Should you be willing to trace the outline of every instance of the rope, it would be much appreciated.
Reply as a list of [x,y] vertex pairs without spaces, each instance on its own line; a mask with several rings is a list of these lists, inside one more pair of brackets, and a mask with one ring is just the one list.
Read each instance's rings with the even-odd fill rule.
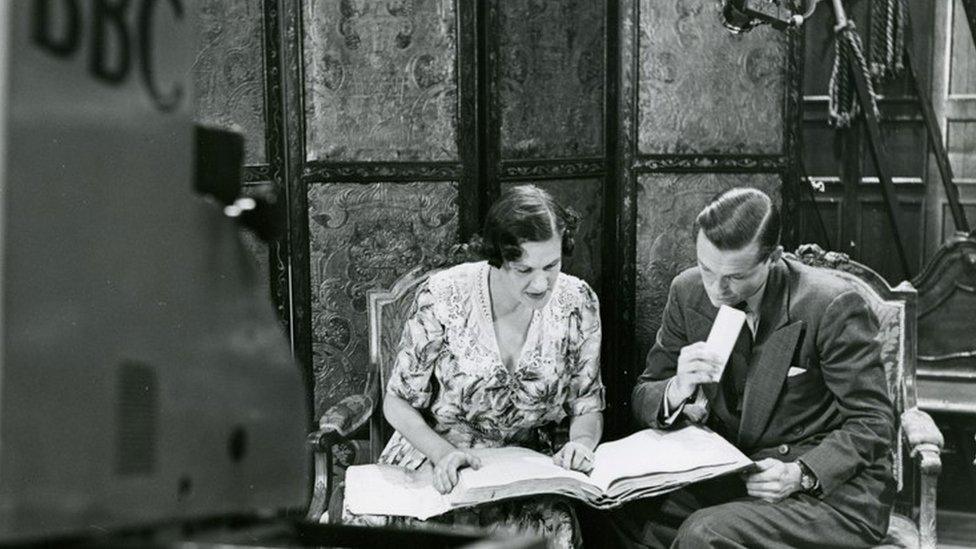
[[884,42],[881,38],[885,32],[887,24],[887,11],[885,8],[888,0],[871,0],[871,49],[868,57],[871,59],[871,74],[880,78],[885,71],[884,54]]
[[856,30],[853,21],[849,21],[847,26],[841,30],[842,35],[845,39],[847,48],[844,52],[853,56],[852,63],[855,63],[851,70],[860,70],[864,76],[866,82],[872,110],[874,115],[880,117],[880,115],[877,104],[877,97],[864,54],[860,37]]
[[851,121],[856,115],[858,111],[857,101],[853,101],[852,84],[849,74],[850,68],[848,60],[848,56],[844,55],[840,34],[835,38],[834,47],[834,62],[828,86],[829,94],[829,101],[828,105],[829,117],[835,126],[841,128],[850,126]]
[[856,91],[851,71],[858,70],[864,75],[867,85],[872,111],[878,116],[877,98],[868,65],[863,52],[863,47],[855,25],[852,20],[848,20],[846,26],[836,28],[837,35],[835,39],[835,60],[829,83],[829,116],[836,127],[848,127],[853,119],[859,112],[859,105]]
[[904,69],[904,62],[905,34],[907,25],[908,11],[906,0],[872,0],[870,13],[871,23],[871,38],[869,56],[871,73],[877,83],[900,75]]
[[894,74],[901,74],[905,68],[904,60],[905,58],[904,53],[906,45],[906,39],[905,34],[908,28],[908,23],[909,17],[907,0],[897,0],[898,17],[899,23],[896,27],[894,52],[896,52],[894,60]]
[[875,0],[878,1],[883,1],[887,4],[885,11],[886,15],[884,41],[884,64],[885,68],[892,67],[894,55],[894,30],[896,23],[895,8],[896,0]]

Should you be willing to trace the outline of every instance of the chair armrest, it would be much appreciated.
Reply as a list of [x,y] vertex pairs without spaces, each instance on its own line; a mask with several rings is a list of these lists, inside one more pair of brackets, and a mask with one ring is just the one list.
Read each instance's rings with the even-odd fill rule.
[[357,430],[369,420],[374,410],[374,400],[369,394],[357,394],[345,398],[328,409],[320,418],[318,430],[308,435],[307,442],[314,451],[323,451],[337,442],[348,437]]
[[940,452],[944,444],[944,439],[930,415],[916,408],[912,408],[905,411],[901,416],[901,423],[904,435],[909,446],[911,455],[915,456],[916,452],[925,449]]
[[374,399],[368,394],[357,394],[345,398],[328,409],[320,418],[318,430],[309,434],[306,441],[314,453],[314,481],[313,490],[306,517],[309,522],[317,522],[328,519],[327,511],[333,494],[333,446],[346,439],[368,421],[374,411]]
[[912,456],[919,467],[919,515],[918,519],[920,542],[920,547],[924,549],[934,549],[936,545],[936,502],[937,482],[941,469],[941,459],[940,455],[944,442],[944,438],[929,415],[915,408],[904,411],[901,417],[902,428]]

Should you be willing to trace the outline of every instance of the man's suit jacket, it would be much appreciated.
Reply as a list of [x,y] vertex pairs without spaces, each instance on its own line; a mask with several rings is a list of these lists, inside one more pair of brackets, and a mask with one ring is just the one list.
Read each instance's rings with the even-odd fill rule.
[[[878,320],[860,294],[841,278],[825,270],[812,268],[784,257],[771,268],[758,317],[758,326],[743,398],[738,440],[731,441],[753,460],[771,457],[785,461],[802,460],[816,475],[822,486],[822,500],[878,536],[885,535],[894,494],[890,452],[895,421],[876,339]],[[706,339],[717,312],[706,295],[698,267],[686,270],[673,280],[659,331],[632,396],[634,414],[642,426],[673,429],[690,421],[684,415],[670,426],[662,422],[662,401],[668,381],[675,375],[679,352],[683,346]],[[700,386],[711,407],[721,397],[717,383]],[[713,412],[706,422],[720,421]]]

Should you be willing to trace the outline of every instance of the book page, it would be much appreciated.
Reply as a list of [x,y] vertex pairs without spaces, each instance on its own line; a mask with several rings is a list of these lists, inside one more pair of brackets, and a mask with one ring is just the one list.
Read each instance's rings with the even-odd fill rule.
[[486,500],[532,493],[557,491],[569,495],[576,495],[582,492],[572,487],[590,482],[586,475],[565,469],[553,463],[551,457],[529,449],[518,447],[471,449],[481,460],[481,466],[478,470],[468,467],[459,470],[459,482],[450,493],[442,495],[433,488],[431,470],[426,468],[416,471],[397,466],[376,464],[349,467],[346,474],[345,504],[350,513],[410,516],[425,519],[445,512],[455,507],[472,505]]
[[423,520],[444,513],[452,508],[448,498],[438,492],[432,485],[432,469],[428,467],[416,471],[397,466],[380,464],[350,466],[346,473],[344,504],[348,511],[355,514],[372,514],[379,515],[412,516]]
[[747,315],[742,311],[725,305],[721,305],[706,342],[707,346],[718,355],[724,367],[712,381],[719,381],[741,331]]
[[463,489],[474,489],[498,486],[531,480],[537,480],[557,478],[573,479],[579,482],[590,483],[588,475],[565,469],[555,464],[551,457],[532,450],[520,447],[476,449],[472,451],[481,459],[482,464],[478,471],[467,467],[461,471],[459,483]]
[[626,479],[620,479],[613,482],[610,490],[595,501],[593,505],[599,507],[613,507],[630,500],[657,496],[699,481],[716,477],[725,474],[743,470],[746,466],[742,464],[732,464],[717,466],[708,466],[690,471],[671,473]]
[[589,478],[606,493],[614,481],[628,478],[690,471],[699,468],[732,464],[748,465],[752,461],[722,437],[704,427],[692,425],[673,431],[646,429],[619,440],[602,444],[596,450],[595,467]]
[[449,494],[441,495],[433,488],[431,468],[427,467],[417,471],[389,465],[351,466],[346,472],[345,507],[352,513],[409,516],[425,519],[461,507],[512,497],[543,493],[555,493],[577,498],[599,507],[615,506],[628,499],[659,494],[698,480],[710,478],[749,466],[753,463],[736,448],[717,434],[701,426],[689,426],[675,431],[647,429],[622,439],[600,445],[595,452],[595,467],[590,475],[564,469],[553,463],[551,457],[525,448],[513,447],[471,450],[483,461],[480,469],[464,468],[459,473],[459,483]]

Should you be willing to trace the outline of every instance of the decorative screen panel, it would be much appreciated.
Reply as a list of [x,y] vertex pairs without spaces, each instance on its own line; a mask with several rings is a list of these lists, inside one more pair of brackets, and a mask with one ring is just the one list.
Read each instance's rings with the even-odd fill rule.
[[688,0],[677,2],[654,0],[641,0],[639,25],[638,150],[645,154],[725,153],[730,154],[778,154],[783,152],[786,65],[788,50],[786,36],[766,26],[741,35],[731,35],[721,24],[714,0]]
[[385,1],[317,0],[304,3],[304,46],[306,155],[309,160],[347,161],[433,161],[457,159],[457,50],[455,6],[453,0],[397,0]]
[[601,155],[603,150],[603,104],[605,65],[605,24],[604,3],[591,0],[555,0],[528,2],[500,0],[498,4],[498,27],[496,31],[499,43],[498,91],[501,114],[501,155],[503,159],[534,158],[557,158]]
[[308,190],[310,246],[312,339],[315,412],[317,417],[330,405],[344,397],[364,390],[369,365],[366,293],[371,288],[389,288],[396,279],[417,265],[438,265],[448,257],[449,250],[458,240],[458,186],[452,182],[361,184],[339,183],[313,185]]
[[563,271],[584,280],[599,293],[601,286],[603,206],[603,181],[595,179],[588,180],[566,180],[527,182],[507,182],[502,185],[503,190],[521,184],[530,183],[547,190],[560,205],[573,208],[581,218],[575,240],[575,248],[572,255],[564,261]]
[[779,202],[781,181],[778,174],[645,174],[638,177],[638,193],[636,239],[636,316],[637,358],[641,364],[658,329],[672,279],[684,269],[696,263],[692,230],[695,218],[711,197],[724,190],[738,186],[758,187]]
[[207,124],[241,131],[245,138],[245,164],[266,164],[265,128],[263,2],[259,0],[201,0],[196,4],[200,41],[196,60],[193,66],[196,119]]

